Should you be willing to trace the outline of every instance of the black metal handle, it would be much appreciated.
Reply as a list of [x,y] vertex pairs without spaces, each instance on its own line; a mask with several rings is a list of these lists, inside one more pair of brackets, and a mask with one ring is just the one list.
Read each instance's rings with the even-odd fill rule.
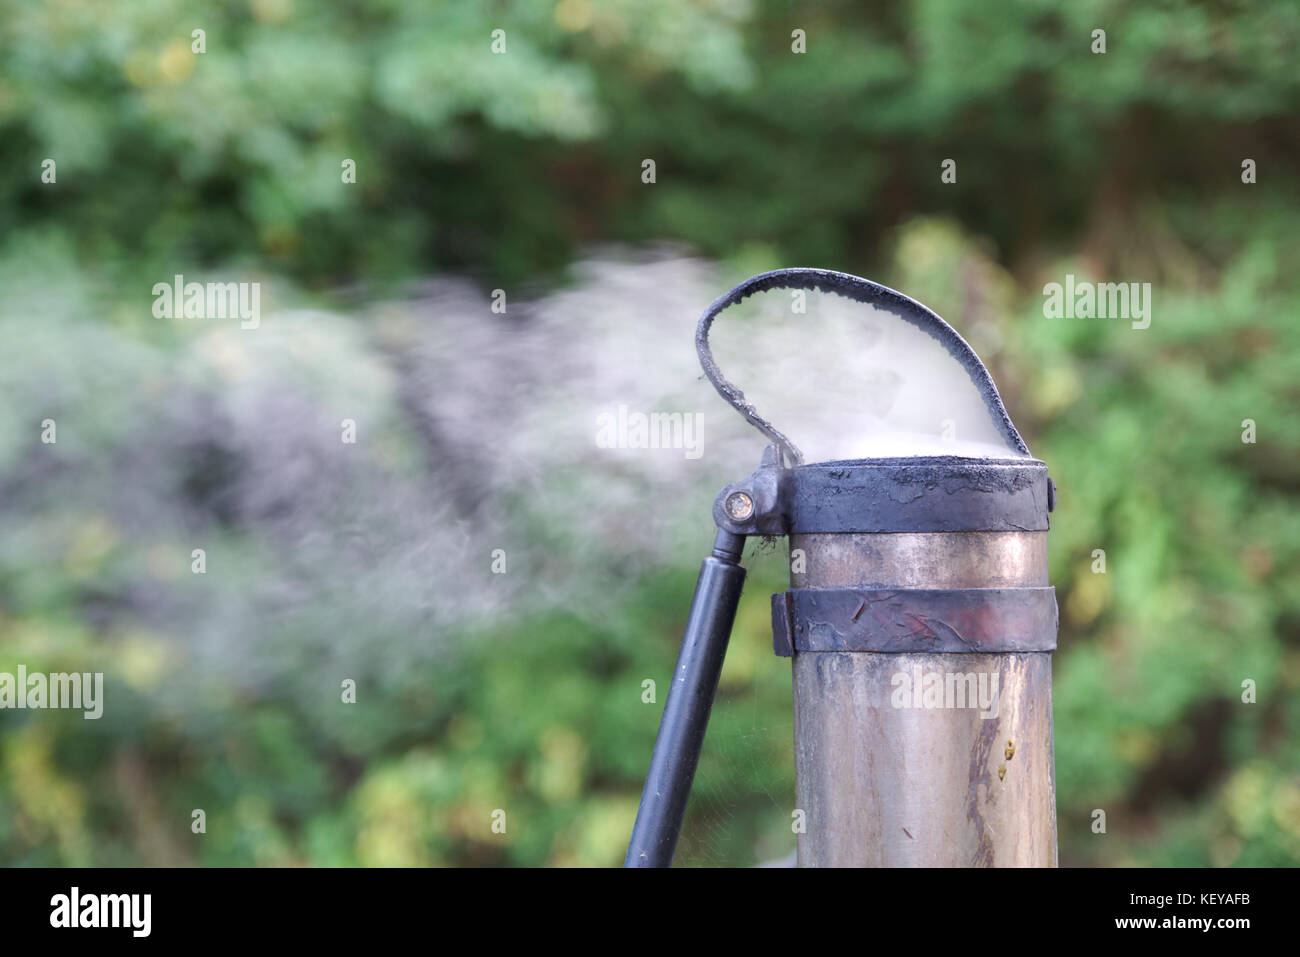
[[739,563],[745,537],[719,529],[712,554],[702,564],[645,784],[624,867],[670,867],[676,846],[746,573]]
[[787,464],[793,466],[803,464],[803,455],[790,439],[759,414],[740,389],[724,377],[713,356],[708,337],[713,322],[722,311],[756,293],[777,289],[822,290],[888,311],[917,327],[940,343],[961,365],[979,390],[995,426],[1011,448],[1028,456],[1029,451],[1008,415],[989,373],[973,350],[952,327],[926,306],[895,290],[856,276],[831,270],[797,267],[766,272],[746,280],[715,300],[698,322],[695,338],[698,356],[706,376],[721,396],[780,449]]

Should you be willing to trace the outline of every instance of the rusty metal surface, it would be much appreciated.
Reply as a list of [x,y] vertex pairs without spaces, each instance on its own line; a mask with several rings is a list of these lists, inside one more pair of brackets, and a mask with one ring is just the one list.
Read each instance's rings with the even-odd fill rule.
[[1050,651],[1056,648],[1057,610],[1054,587],[1024,588],[932,589],[793,589],[782,606],[789,619],[784,629],[793,652],[868,651],[898,653],[951,653],[955,654]]
[[[901,655],[866,653],[801,653],[794,658],[796,806],[805,812],[806,831],[798,836],[799,866],[1055,866],[1057,861],[1052,738],[1051,657],[1046,653],[982,655]],[[957,695],[976,684],[975,706]],[[918,668],[922,678],[919,708],[914,686]],[[926,683],[932,691],[927,708]]]

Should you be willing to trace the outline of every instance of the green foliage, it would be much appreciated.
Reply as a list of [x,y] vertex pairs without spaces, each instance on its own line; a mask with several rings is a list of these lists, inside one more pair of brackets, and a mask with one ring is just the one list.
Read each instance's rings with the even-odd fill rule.
[[[220,513],[227,478],[266,473],[188,444],[196,420],[222,431],[241,411],[222,405],[224,377],[244,372],[293,385],[309,407],[365,407],[383,438],[369,473],[338,478],[339,527],[364,525],[366,500],[423,469],[402,398],[353,323],[321,321],[258,369],[218,336],[196,348],[173,328],[150,323],[125,290],[198,266],[282,277],[319,289],[465,271],[493,289],[557,275],[585,242],[676,240],[741,272],[803,262],[863,273],[902,289],[945,315],[989,362],[1014,418],[1061,488],[1050,555],[1063,618],[1054,707],[1062,862],[1070,864],[1294,865],[1300,862],[1300,391],[1300,256],[1295,134],[1300,8],[1293,4],[917,0],[884,4],[598,0],[309,4],[287,0],[213,3],[201,14],[177,0],[109,5],[0,0],[0,285],[3,289],[0,443],[0,669],[111,670],[114,718],[96,724],[74,714],[0,715],[0,864],[613,865],[621,860],[685,618],[697,555],[639,575],[597,612],[547,606],[409,646],[428,624],[391,580],[394,562],[337,542],[285,541]],[[681,864],[749,864],[789,853],[793,781],[788,667],[770,655],[766,594],[784,586],[779,555],[755,557],[678,856]],[[1155,284],[1153,325],[1043,318],[1041,286],[1065,275]],[[183,560],[199,521],[213,562],[238,571],[208,599],[156,570]],[[345,719],[313,689],[344,667],[383,705]],[[275,616],[246,597],[276,576],[325,602]],[[78,420],[37,472],[28,411]],[[164,595],[190,618],[177,635],[145,614]],[[211,415],[159,405],[180,387]],[[201,840],[187,830],[193,808],[208,815]],[[940,162],[957,159],[958,183],[940,183]],[[42,159],[57,159],[57,184],[40,182]],[[1240,181],[1245,157],[1258,162],[1259,184]],[[357,184],[340,183],[342,160],[356,160]],[[506,835],[487,829],[494,810],[507,810]],[[808,53],[790,52],[794,28],[807,31]],[[641,183],[642,159],[657,161],[657,183]],[[1257,422],[1258,442],[1242,444],[1242,420]],[[1095,28],[1107,30],[1107,53],[1090,51]],[[191,53],[191,30],[202,28],[208,52]],[[506,30],[507,54],[491,52],[494,29]],[[312,653],[285,661],[280,638]],[[1107,811],[1107,834],[1090,830],[1096,808]],[[1258,703],[1242,703],[1244,679],[1256,681]]]
[[[783,259],[851,266],[881,252],[877,237],[915,211],[955,209],[1008,252],[1022,253],[1044,237],[1059,238],[1087,217],[1099,189],[1115,202],[1174,187],[1194,190],[1198,205],[1234,191],[1241,157],[1257,159],[1263,181],[1280,185],[1300,79],[1292,68],[1300,33],[1300,12],[1292,3],[1116,5],[1098,0],[1062,6],[1037,0],[974,6],[957,0],[872,5],[711,2],[407,3],[312,5],[280,0],[217,4],[200,15],[178,0],[88,8],[5,0],[0,48],[0,166],[33,172],[0,183],[0,228],[5,234],[59,223],[87,260],[139,264],[248,260],[319,283],[390,277],[441,266],[473,267],[498,285],[562,266],[574,245],[595,238],[680,238],[718,257],[747,242],[770,242]],[[46,156],[58,160],[59,186],[51,190],[34,175]],[[959,190],[939,183],[939,161],[958,159]],[[356,187],[340,189],[341,161],[357,161]],[[641,160],[659,164],[654,187],[640,183]],[[807,31],[808,53],[790,53],[794,28]],[[1091,31],[1107,30],[1107,53],[1091,53]],[[206,54],[191,53],[193,29],[206,30]],[[491,52],[495,29],[505,30],[506,54]]]

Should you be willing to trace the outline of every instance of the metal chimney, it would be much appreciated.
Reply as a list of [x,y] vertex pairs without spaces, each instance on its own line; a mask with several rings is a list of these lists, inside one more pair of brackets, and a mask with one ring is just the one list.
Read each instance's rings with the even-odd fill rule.
[[[701,574],[626,861],[628,866],[670,865],[745,573],[739,562],[745,537],[785,535],[790,547],[791,587],[771,600],[775,652],[792,660],[795,727],[796,809],[802,812],[797,861],[802,866],[1052,866],[1057,864],[1050,657],[1057,643],[1057,606],[1048,575],[1046,535],[1056,493],[1043,462],[1031,458],[982,363],[956,332],[926,307],[888,288],[844,273],[792,268],[755,276],[716,301],[702,317],[696,337],[702,365],[718,392],[771,440],[755,473],[719,492],[713,509],[718,538]],[[820,290],[872,305],[920,329],[943,347],[975,386],[1007,453],[993,456],[933,455],[806,463],[797,447],[763,418],[719,371],[708,344],[709,328],[720,311],[754,293],[777,288]]]

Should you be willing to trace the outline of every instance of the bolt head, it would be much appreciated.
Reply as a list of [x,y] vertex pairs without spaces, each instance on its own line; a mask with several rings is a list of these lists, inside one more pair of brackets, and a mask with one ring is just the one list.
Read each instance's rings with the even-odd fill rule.
[[754,502],[751,496],[745,492],[737,491],[728,495],[724,503],[724,508],[731,519],[737,521],[745,521],[754,514]]

